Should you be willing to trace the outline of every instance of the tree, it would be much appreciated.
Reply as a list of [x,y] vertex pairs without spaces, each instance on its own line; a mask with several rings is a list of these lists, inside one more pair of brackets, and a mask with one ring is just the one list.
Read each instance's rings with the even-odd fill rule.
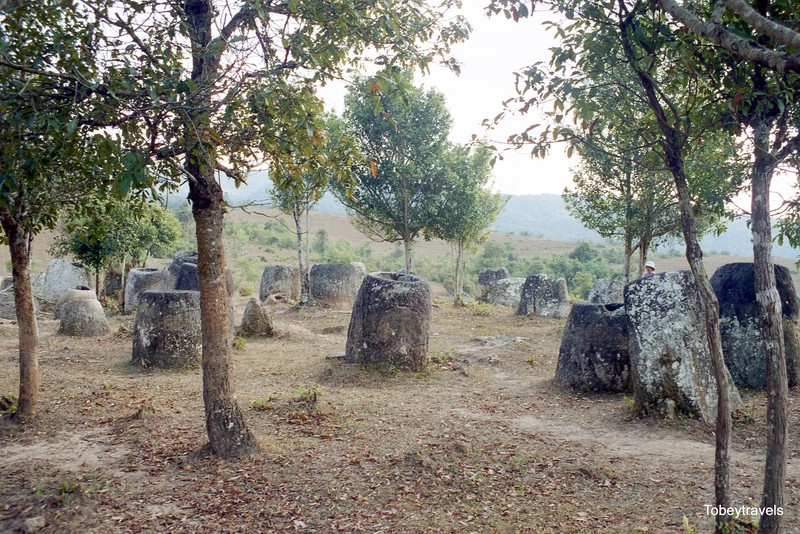
[[[562,46],[553,50],[553,74],[545,76],[539,68],[531,68],[524,76],[524,89],[533,89],[534,99],[520,98],[526,106],[535,105],[541,97],[555,95],[553,109],[554,129],[552,138],[548,127],[542,134],[534,152],[544,155],[551,140],[572,140],[576,138],[571,127],[561,125],[564,114],[572,116],[577,126],[591,133],[598,121],[602,122],[597,103],[593,98],[598,82],[614,69],[620,69],[620,85],[627,98],[624,103],[644,104],[649,111],[649,137],[654,141],[665,167],[672,174],[681,215],[681,225],[686,245],[686,255],[703,304],[706,331],[717,387],[718,416],[716,429],[715,484],[716,501],[723,513],[717,517],[717,530],[721,531],[730,518],[725,512],[730,498],[729,462],[731,420],[728,376],[721,350],[718,304],[703,264],[698,231],[697,214],[704,211],[719,212],[738,183],[712,166],[707,173],[687,174],[701,167],[691,163],[693,150],[704,145],[703,139],[710,135],[717,142],[722,126],[715,120],[719,104],[703,78],[684,66],[692,59],[690,36],[673,31],[662,17],[649,11],[643,2],[592,3],[567,1],[557,3],[556,7],[568,19],[578,18],[557,28],[564,39]],[[493,3],[496,12],[510,10],[518,16],[527,16],[527,7],[516,1],[499,0]],[[532,141],[531,127],[521,137],[521,141]],[[733,154],[728,143],[719,153],[723,156]],[[565,103],[570,106],[565,114]],[[725,157],[713,161],[726,161]]]
[[621,159],[587,145],[577,145],[581,161],[573,177],[574,189],[565,189],[563,196],[568,210],[588,228],[593,229],[605,238],[620,238],[623,243],[625,259],[623,273],[624,282],[628,283],[631,278],[631,259],[634,252],[639,251],[638,276],[641,276],[651,245],[660,238],[675,235],[679,230],[680,224],[674,195],[669,187],[665,187],[664,172],[636,163],[644,160],[644,156]]
[[423,68],[436,59],[447,61],[448,44],[467,36],[461,20],[448,21],[442,16],[453,2],[446,0],[435,11],[417,0],[358,3],[336,0],[322,3],[314,1],[225,3],[208,0],[187,0],[183,2],[78,0],[78,10],[100,19],[104,49],[103,77],[82,77],[69,72],[42,69],[28,57],[18,63],[0,63],[19,70],[40,70],[58,79],[64,79],[99,101],[92,125],[115,131],[126,154],[117,184],[120,191],[157,184],[162,189],[186,180],[196,227],[201,298],[203,394],[210,451],[221,456],[248,454],[259,449],[233,396],[230,367],[232,353],[222,231],[226,207],[216,173],[223,173],[236,180],[244,180],[248,169],[266,159],[290,153],[313,153],[321,138],[314,121],[318,100],[313,98],[315,85],[342,76],[343,69],[369,58],[384,65],[415,65]]
[[[800,144],[796,95],[799,81],[800,57],[796,51],[800,38],[797,28],[798,18],[792,3],[780,1],[758,1],[753,6],[741,0],[682,6],[671,0],[659,0],[655,3],[692,33],[720,47],[711,51],[709,61],[727,66],[715,85],[721,97],[726,99],[735,122],[734,133],[739,136],[746,129],[754,153],[750,175],[751,192],[751,213],[755,274],[755,286],[760,319],[760,333],[766,348],[768,393],[767,418],[767,451],[761,508],[774,509],[784,506],[783,490],[786,468],[788,396],[780,300],[776,289],[771,247],[772,231],[769,202],[771,180],[776,168],[784,162],[796,157]],[[780,532],[782,515],[764,515],[759,524],[760,532]]]
[[79,210],[86,205],[82,202],[96,188],[105,188],[113,175],[119,171],[114,142],[102,135],[90,135],[82,125],[81,118],[86,111],[83,98],[70,76],[50,75],[55,68],[90,80],[95,74],[94,66],[98,43],[94,19],[77,10],[62,10],[62,1],[45,0],[33,3],[10,1],[3,4],[3,20],[0,26],[0,224],[3,230],[3,241],[8,244],[12,263],[13,288],[19,331],[20,383],[18,409],[14,417],[19,422],[33,421],[37,413],[39,378],[37,340],[30,270],[31,248],[34,238],[41,230],[55,227],[61,206],[73,206]]
[[354,189],[345,185],[334,188],[334,193],[355,216],[356,227],[372,238],[389,242],[402,242],[404,246],[406,272],[413,273],[412,244],[422,233],[438,209],[438,204],[446,179],[446,162],[447,138],[452,121],[446,109],[443,94],[411,86],[410,72],[388,72],[385,76],[362,79],[346,95],[344,117],[346,134],[353,138],[364,159],[353,171],[358,180]]
[[[298,265],[301,281],[300,306],[306,305],[308,301],[310,288],[309,268],[310,264],[310,252],[308,215],[310,210],[319,200],[323,195],[327,180],[319,180],[307,173],[302,176],[300,180],[295,180],[289,176],[285,169],[281,167],[273,167],[271,177],[276,186],[269,191],[273,204],[281,211],[291,216],[294,222],[297,245]],[[305,237],[305,255],[304,252],[304,235]]]
[[54,251],[58,254],[69,254],[90,267],[95,273],[96,290],[99,297],[99,271],[108,268],[111,260],[120,260],[124,266],[126,258],[130,258],[133,265],[145,265],[149,256],[162,256],[173,251],[175,244],[181,233],[180,223],[173,213],[160,205],[152,202],[142,202],[131,199],[112,199],[102,201],[98,200],[87,214],[71,218],[64,224],[61,235],[54,245]]
[[454,304],[458,306],[463,305],[463,279],[467,252],[472,252],[490,236],[490,227],[505,206],[507,199],[487,189],[491,175],[491,151],[485,147],[480,147],[470,154],[466,148],[454,147],[449,152],[450,159],[449,171],[445,188],[442,194],[441,203],[426,231],[426,237],[437,237],[450,243],[455,250],[453,279],[454,283]]
[[[313,127],[320,139],[313,145],[314,152],[307,152],[298,154],[291,150],[284,154],[276,154],[273,160],[270,177],[274,185],[270,192],[273,204],[281,211],[291,216],[295,224],[294,230],[297,241],[298,264],[301,280],[300,306],[305,305],[308,301],[310,289],[310,250],[308,217],[310,209],[321,199],[329,185],[331,179],[339,181],[345,187],[349,186],[349,168],[355,160],[355,148],[348,138],[343,136],[341,130],[341,121],[335,116],[322,117],[322,102],[318,101],[320,122]],[[289,148],[299,145],[303,142],[299,140],[294,144],[290,144]],[[305,234],[305,262],[303,252],[303,238]],[[303,230],[303,219],[305,219],[305,230]],[[307,135],[304,131],[298,135]]]

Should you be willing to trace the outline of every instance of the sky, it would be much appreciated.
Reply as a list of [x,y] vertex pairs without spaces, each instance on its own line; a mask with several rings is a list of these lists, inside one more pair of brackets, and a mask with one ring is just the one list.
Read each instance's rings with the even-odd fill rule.
[[[432,68],[430,76],[418,78],[423,85],[433,87],[444,93],[454,121],[451,140],[462,143],[468,142],[473,134],[483,137],[485,133],[480,123],[485,119],[493,119],[502,109],[502,102],[515,96],[514,72],[538,61],[547,61],[550,55],[549,48],[554,45],[553,35],[541,23],[552,15],[542,12],[532,17],[515,22],[500,15],[487,17],[482,7],[487,2],[479,0],[465,2],[461,12],[474,28],[469,40],[454,47],[453,54],[463,65],[459,77],[443,67]],[[562,148],[557,148],[545,159],[532,158],[529,149],[504,152],[502,160],[497,161],[494,168],[495,188],[502,193],[515,195],[547,193],[560,194],[571,181],[570,165],[575,163],[566,158]],[[511,134],[520,132],[530,125],[539,122],[535,114],[506,118],[497,131],[491,133],[489,139],[502,142]]]
[[[552,35],[541,24],[547,17],[546,13],[535,13],[533,17],[515,22],[500,15],[487,17],[482,6],[488,3],[484,0],[466,0],[460,12],[470,23],[473,29],[470,39],[453,47],[452,55],[461,62],[462,72],[458,76],[445,67],[433,66],[429,75],[417,77],[417,83],[429,89],[435,89],[444,94],[453,122],[451,141],[463,144],[470,141],[473,133],[482,139],[486,134],[481,124],[484,119],[493,119],[502,109],[502,101],[515,96],[514,72],[537,61],[549,59],[549,48],[553,43]],[[561,194],[566,186],[571,184],[570,166],[575,162],[566,159],[562,148],[557,148],[544,160],[531,158],[529,150],[505,152],[494,166],[494,189],[502,193],[516,195],[549,193]],[[512,117],[488,138],[493,141],[504,141],[510,134],[522,132],[528,125],[539,122],[533,114],[522,117]],[[322,93],[331,106],[341,111],[343,89],[332,87]]]

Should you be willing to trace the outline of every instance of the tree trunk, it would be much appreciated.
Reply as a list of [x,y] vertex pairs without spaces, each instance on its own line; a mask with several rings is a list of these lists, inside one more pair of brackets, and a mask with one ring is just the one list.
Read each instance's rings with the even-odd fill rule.
[[190,158],[185,168],[197,179],[190,181],[190,198],[195,221],[198,251],[198,274],[200,286],[200,299],[202,334],[203,395],[205,407],[206,425],[210,448],[213,453],[226,458],[251,454],[258,451],[257,443],[246,425],[233,393],[231,381],[232,353],[232,334],[229,321],[229,302],[225,269],[226,265],[222,238],[224,213],[222,190],[214,180],[202,178],[202,168],[193,164]]
[[95,270],[95,287],[96,295],[99,300],[100,297],[100,290],[99,279],[100,281],[99,272],[99,268]]
[[405,268],[407,274],[413,274],[412,265],[412,247],[413,243],[411,239],[404,237],[403,242],[404,246],[405,258]]
[[645,264],[647,261],[651,240],[646,236],[642,236],[640,241],[639,248],[639,253],[640,259],[638,267],[638,276],[639,278],[644,274],[645,270]]
[[[719,304],[710,282],[702,260],[703,255],[700,247],[691,205],[687,180],[680,165],[680,172],[673,174],[678,192],[681,214],[682,227],[686,244],[686,256],[701,298],[705,319],[705,328],[717,390],[717,413],[715,433],[716,438],[715,459],[715,494],[717,507],[725,511],[730,507],[730,456],[732,423],[730,404],[730,387],[723,356],[720,329]],[[721,525],[729,522],[731,518],[726,512],[716,516],[716,532],[723,532]]]
[[463,306],[463,284],[464,262],[464,243],[460,241],[456,243],[456,252],[454,278],[454,306]]
[[624,284],[626,285],[630,282],[631,274],[631,265],[632,257],[633,253],[632,240],[631,236],[626,234],[624,241],[624,269],[623,274]]
[[184,167],[189,177],[189,197],[196,226],[202,334],[203,395],[210,450],[219,456],[232,457],[251,454],[258,451],[258,445],[248,428],[234,396],[231,380],[232,341],[223,239],[224,209],[222,189],[215,180],[216,152],[208,127],[211,106],[211,86],[216,83],[220,52],[210,55],[208,46],[212,36],[212,21],[215,11],[212,0],[186,0],[184,8],[192,47],[192,79],[199,89],[194,93],[185,126],[187,155]]
[[121,261],[121,271],[122,269],[120,291],[118,297],[118,301],[120,306],[120,310],[124,310],[125,300],[125,291],[127,280],[127,275],[126,262],[125,255],[123,255]]
[[[310,205],[307,203],[305,207],[305,268],[300,272],[301,280],[301,304],[306,304],[310,293],[310,223],[309,219]],[[303,299],[303,294],[305,294],[305,302]]]
[[36,420],[39,383],[39,367],[37,349],[37,329],[30,273],[30,237],[9,214],[5,212],[2,222],[3,229],[8,240],[12,266],[14,299],[18,326],[20,378],[18,407],[13,419],[23,423]]
[[[719,305],[704,266],[693,214],[689,189],[682,154],[683,136],[680,130],[671,124],[661,103],[652,77],[639,67],[641,63],[632,49],[632,20],[630,16],[620,21],[622,44],[627,60],[636,73],[639,82],[646,94],[648,104],[655,116],[662,135],[661,143],[666,163],[674,179],[680,207],[682,229],[686,245],[686,256],[699,292],[704,313],[706,333],[717,390],[717,404],[715,462],[715,504],[723,513],[715,517],[715,532],[720,533],[731,518],[726,512],[730,503],[730,474],[731,418],[728,376],[723,357],[719,321]],[[675,117],[676,122],[680,122],[680,117]],[[643,245],[643,258],[646,250]]]
[[[758,305],[760,333],[765,344],[766,373],[768,394],[767,399],[767,451],[761,507],[776,510],[784,507],[784,486],[787,458],[786,447],[788,427],[788,388],[780,295],[777,291],[772,253],[771,221],[769,207],[770,184],[774,166],[773,158],[769,152],[770,132],[770,121],[755,120],[754,127],[755,156],[752,175],[752,197],[751,201],[756,300]],[[775,513],[760,516],[759,533],[776,533],[781,531],[782,516]]]
[[297,242],[298,264],[300,280],[300,291],[301,289],[299,304],[300,306],[304,306],[308,303],[309,291],[310,280],[308,280],[307,272],[308,266],[304,264],[303,251],[303,241],[302,237],[303,233],[301,220],[302,218],[302,213],[297,210],[294,210],[293,216],[295,223],[296,238]]

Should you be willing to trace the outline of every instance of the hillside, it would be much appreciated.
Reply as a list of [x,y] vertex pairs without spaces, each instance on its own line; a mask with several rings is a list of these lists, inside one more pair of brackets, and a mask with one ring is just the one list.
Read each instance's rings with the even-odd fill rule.
[[[504,210],[493,225],[493,230],[498,233],[517,234],[536,237],[551,241],[559,241],[573,243],[579,241],[601,242],[605,240],[596,232],[588,229],[567,211],[563,199],[558,195],[548,194],[511,196]],[[701,242],[705,251],[744,257],[752,256],[750,233],[746,218],[740,218],[730,223],[726,232],[719,236],[708,236]],[[253,173],[248,183],[239,188],[227,187],[227,199],[234,204],[243,204],[255,201],[264,201],[268,198],[267,191],[272,185],[265,173]],[[314,211],[345,215],[346,209],[331,195],[327,193],[315,207]],[[787,245],[779,246],[775,243],[774,256],[782,258],[796,260],[800,255],[797,250]],[[682,244],[678,239],[665,248],[682,249]]]

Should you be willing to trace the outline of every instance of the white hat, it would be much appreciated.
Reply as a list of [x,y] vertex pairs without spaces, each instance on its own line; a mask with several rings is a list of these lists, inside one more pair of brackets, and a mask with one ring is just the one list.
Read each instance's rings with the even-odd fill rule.
[[645,267],[650,267],[654,269],[655,271],[655,263],[652,261],[647,261],[645,265]]

